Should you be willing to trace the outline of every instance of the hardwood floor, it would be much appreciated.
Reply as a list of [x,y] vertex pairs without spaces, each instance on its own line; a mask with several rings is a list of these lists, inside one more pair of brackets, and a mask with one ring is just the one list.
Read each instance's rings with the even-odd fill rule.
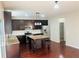
[[[7,58],[11,57],[14,58],[14,57],[17,58],[15,57],[24,58],[79,58],[79,49],[76,49],[68,46],[64,46],[66,45],[62,43],[60,44],[55,42],[51,42],[50,49],[49,51],[47,48],[45,48],[37,50],[34,52],[30,50],[29,51],[28,45],[19,45],[19,47],[17,50],[16,47],[17,49],[17,45],[19,44],[13,46],[12,48],[12,46],[8,46],[6,51],[8,52],[6,54],[8,55]],[[10,56],[14,54],[13,53],[17,53],[15,55],[17,56]],[[15,48],[16,50],[15,52]],[[10,47],[11,47],[11,48],[10,49]],[[18,51],[19,51],[19,52],[18,53]]]

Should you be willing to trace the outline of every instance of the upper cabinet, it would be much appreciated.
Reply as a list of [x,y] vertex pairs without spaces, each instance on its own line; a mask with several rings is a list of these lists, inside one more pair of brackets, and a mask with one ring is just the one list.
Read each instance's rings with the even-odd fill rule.
[[19,20],[21,21],[18,20],[16,21],[12,21],[12,30],[24,30],[25,29],[25,25],[23,20]]
[[4,20],[5,30],[5,34],[11,34],[12,30],[12,26],[10,25],[12,25],[11,20],[11,12],[4,11]]
[[48,20],[41,20],[42,25],[48,25]]
[[12,30],[24,30],[26,27],[30,27],[32,29],[42,29],[42,26],[47,25],[48,25],[48,20],[14,20],[16,19],[12,20]]
[[34,27],[35,25],[35,29],[42,29],[42,26],[48,25],[48,20],[35,20]]
[[39,25],[48,25],[48,20],[35,20],[36,23],[39,23]]

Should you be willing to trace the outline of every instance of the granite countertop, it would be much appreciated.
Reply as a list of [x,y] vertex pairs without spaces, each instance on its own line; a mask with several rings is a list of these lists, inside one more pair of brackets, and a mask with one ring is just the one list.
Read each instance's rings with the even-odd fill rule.
[[6,45],[18,44],[19,44],[19,42],[17,38],[18,37],[11,35],[13,36],[8,36],[10,37],[6,36]]

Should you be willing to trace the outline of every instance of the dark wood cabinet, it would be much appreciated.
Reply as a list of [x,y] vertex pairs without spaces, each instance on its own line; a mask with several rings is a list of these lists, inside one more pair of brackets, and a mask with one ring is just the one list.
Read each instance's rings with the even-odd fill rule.
[[[32,29],[42,29],[43,24],[44,25],[48,25],[48,20],[22,20],[24,19],[20,20],[14,19],[12,21],[12,30],[24,30],[26,26],[28,27],[32,26]],[[35,25],[35,23],[41,23],[41,25]]]
[[12,21],[12,30],[24,30],[25,28],[24,21],[22,20],[18,21],[20,20],[15,20],[17,21]]
[[43,26],[44,25],[48,25],[48,20],[40,20]]
[[4,11],[4,20],[5,30],[5,34],[11,34],[12,30],[12,26],[10,25],[12,25],[11,20],[11,12]]
[[[42,29],[42,26],[47,25],[48,25],[48,20],[35,20],[35,23],[39,23],[39,25],[34,25],[35,27],[35,29]],[[41,24],[40,25],[40,23],[41,23]]]

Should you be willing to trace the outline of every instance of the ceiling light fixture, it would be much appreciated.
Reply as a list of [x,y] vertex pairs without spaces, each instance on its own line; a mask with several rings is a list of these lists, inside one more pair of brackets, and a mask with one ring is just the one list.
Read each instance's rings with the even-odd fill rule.
[[55,5],[54,8],[59,8],[58,1],[55,1]]
[[40,12],[36,12],[36,19],[39,20],[40,18]]

